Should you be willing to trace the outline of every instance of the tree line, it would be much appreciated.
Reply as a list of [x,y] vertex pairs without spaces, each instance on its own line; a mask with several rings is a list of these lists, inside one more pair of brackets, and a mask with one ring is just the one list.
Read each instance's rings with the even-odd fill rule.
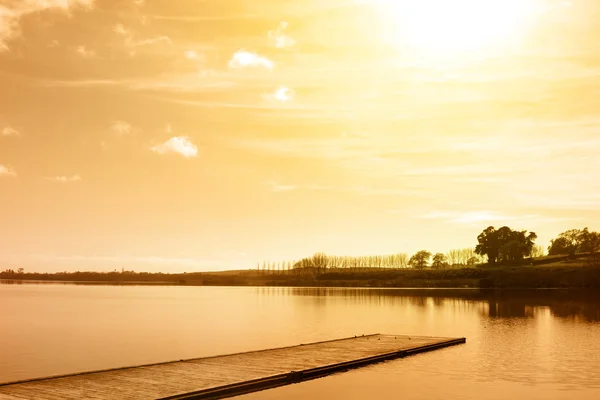
[[550,255],[566,254],[572,256],[578,253],[588,253],[593,254],[599,250],[600,250],[600,233],[591,231],[587,227],[583,229],[574,229],[563,232],[557,238],[552,240],[548,250]]
[[[473,267],[479,265],[521,265],[546,255],[546,249],[534,243],[538,236],[533,232],[513,230],[505,226],[498,229],[491,226],[482,231],[477,237],[477,245],[473,248],[454,249],[444,253],[432,253],[426,250],[422,250],[409,257],[408,253],[356,257],[348,256],[332,256],[321,252],[297,261],[265,262],[259,263],[253,273],[266,274],[311,273],[332,270],[362,271],[370,269],[423,269],[427,268],[438,269]],[[594,255],[593,259],[598,263],[598,253],[600,249],[600,233],[585,228],[565,231],[552,240],[547,249],[549,256],[557,256],[574,257],[578,255]],[[123,270],[119,272],[115,271],[103,274],[91,272],[57,273],[82,280],[98,280],[108,274],[119,280],[128,275],[150,280],[157,281],[169,275],[160,273],[150,274]],[[0,272],[0,279],[24,275],[24,270],[20,268],[16,270],[8,269]],[[36,273],[45,279],[45,275]]]
[[[306,257],[298,261],[264,262],[257,266],[257,270],[264,273],[314,271],[318,272],[335,269],[353,270],[357,271],[368,269],[402,269],[406,268],[423,269],[427,268],[438,269],[472,267],[485,264],[490,265],[522,265],[528,260],[544,257],[546,253],[546,249],[542,246],[536,244],[537,234],[526,230],[514,230],[506,226],[498,228],[491,226],[482,231],[477,237],[477,245],[472,248],[454,249],[444,253],[432,253],[426,250],[421,250],[409,257],[407,253],[358,257],[342,256],[333,256],[322,253],[317,253],[310,257]],[[583,253],[593,254],[600,250],[600,233],[585,228],[568,230],[552,240],[547,250],[547,254],[551,256],[558,255],[573,256]]]

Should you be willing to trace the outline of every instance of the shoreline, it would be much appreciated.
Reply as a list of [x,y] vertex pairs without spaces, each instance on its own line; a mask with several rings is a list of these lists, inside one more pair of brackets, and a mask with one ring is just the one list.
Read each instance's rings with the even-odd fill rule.
[[295,271],[270,274],[266,274],[251,270],[202,273],[165,274],[135,273],[131,272],[119,273],[104,273],[86,272],[42,274],[36,273],[28,273],[14,274],[0,273],[0,279],[5,284],[34,283],[42,284],[51,283],[90,285],[108,285],[216,286],[265,287],[312,287],[317,288],[330,287],[355,288],[472,289],[600,289],[600,267],[574,264],[562,264],[549,266],[488,267],[433,270],[429,269],[419,270],[411,269],[395,270],[375,269],[358,271],[346,270],[330,270],[299,273]]
[[489,287],[471,286],[473,287],[457,286],[365,286],[358,285],[354,286],[329,284],[330,285],[306,285],[284,284],[185,284],[165,282],[145,282],[123,281],[103,281],[49,280],[9,279],[0,279],[0,285],[55,285],[59,284],[66,285],[97,286],[158,286],[181,287],[231,287],[260,288],[280,288],[303,289],[344,289],[377,290],[381,289],[399,291],[435,291],[440,292],[447,291],[463,291],[468,292],[504,290],[509,291],[566,291],[574,290],[595,291],[597,288],[576,286],[548,287],[527,287],[521,286]]

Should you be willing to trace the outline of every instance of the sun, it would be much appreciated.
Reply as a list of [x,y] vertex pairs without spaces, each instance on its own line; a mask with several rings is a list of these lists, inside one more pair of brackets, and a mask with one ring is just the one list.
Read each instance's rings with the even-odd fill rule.
[[453,54],[476,51],[493,46],[503,46],[522,34],[523,30],[534,17],[538,0],[374,0],[381,13],[386,40],[391,41],[396,47],[409,48],[425,54],[436,55]]

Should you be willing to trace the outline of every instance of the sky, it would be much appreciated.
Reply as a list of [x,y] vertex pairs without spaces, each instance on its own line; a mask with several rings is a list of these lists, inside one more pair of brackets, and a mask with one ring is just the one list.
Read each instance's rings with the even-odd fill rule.
[[263,261],[295,260],[320,251],[336,255],[371,255],[428,250],[432,252],[475,246],[477,234],[490,225],[535,231],[544,246],[560,232],[573,228],[600,229],[600,24],[600,3],[594,0],[420,0],[305,0],[0,0],[0,269],[22,267],[30,271],[121,270],[174,272],[250,268]]

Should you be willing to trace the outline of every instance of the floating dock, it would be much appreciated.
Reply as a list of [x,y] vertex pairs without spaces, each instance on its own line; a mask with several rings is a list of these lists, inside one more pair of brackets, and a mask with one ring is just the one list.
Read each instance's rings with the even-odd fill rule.
[[465,338],[441,338],[375,334],[288,347],[146,365],[52,377],[0,384],[0,400],[67,400],[74,399],[117,400],[160,399],[165,400],[220,399],[304,381],[386,360],[403,357],[467,342]]

